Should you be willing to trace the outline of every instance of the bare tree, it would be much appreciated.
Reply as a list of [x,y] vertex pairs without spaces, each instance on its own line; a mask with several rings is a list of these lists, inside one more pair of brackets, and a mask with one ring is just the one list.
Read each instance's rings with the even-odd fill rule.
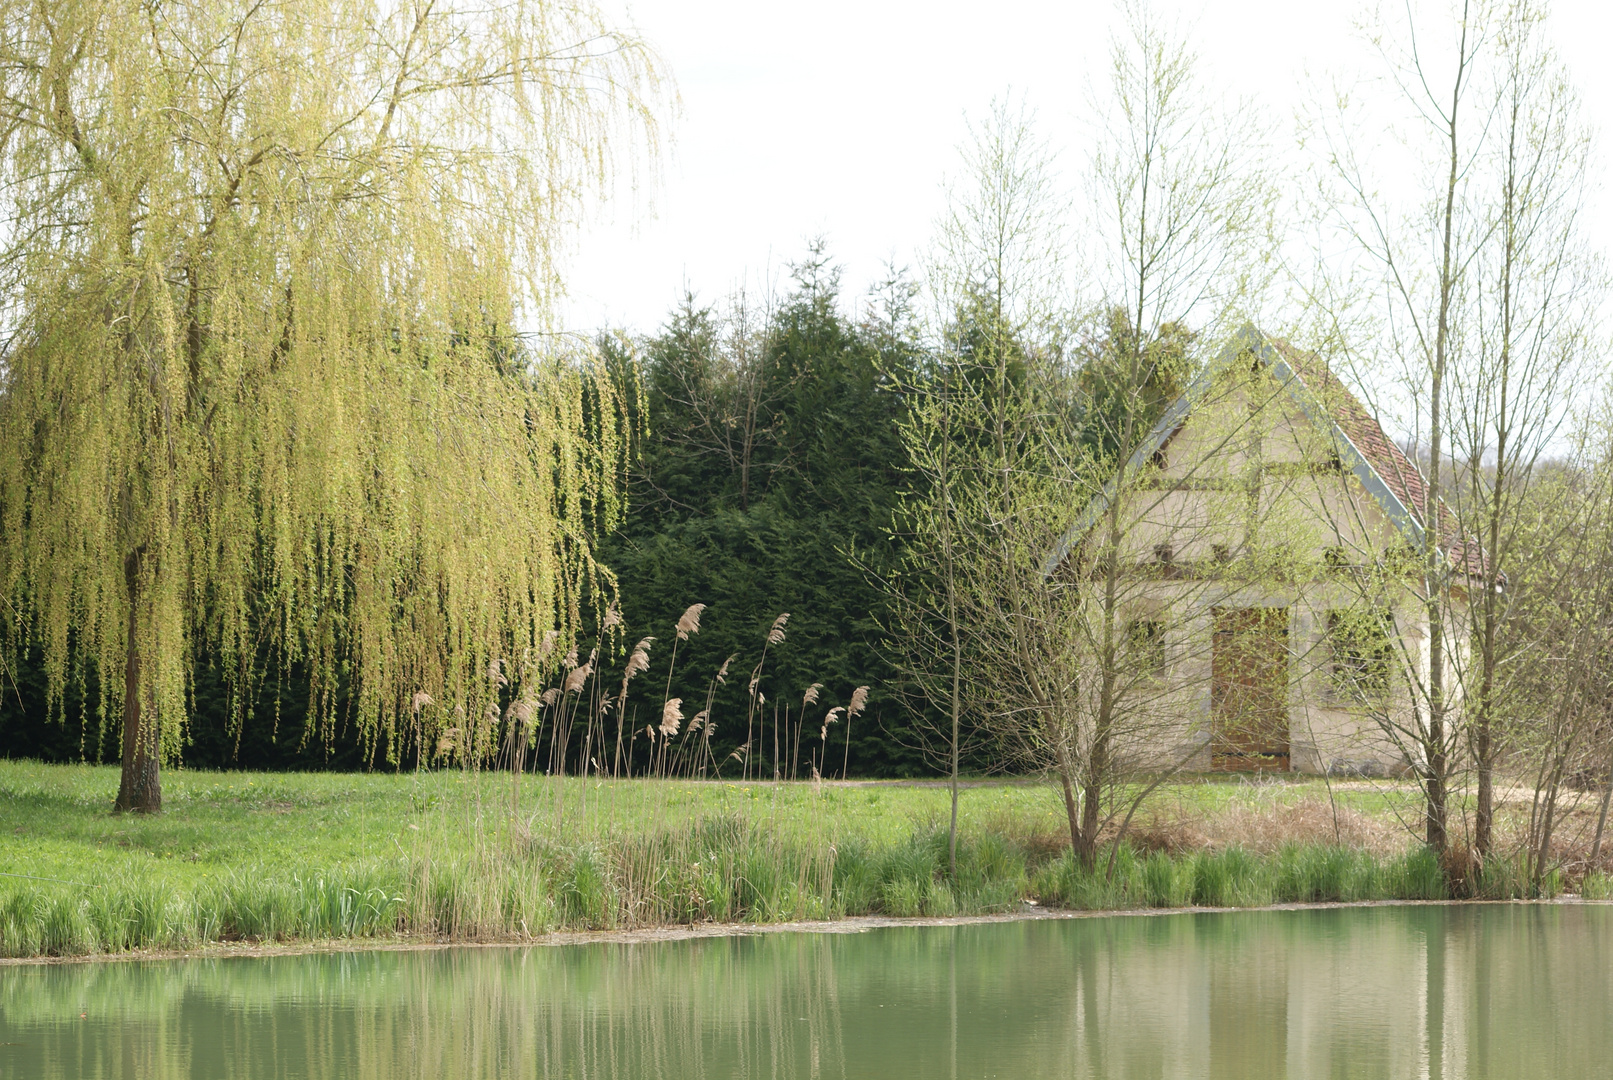
[[962,147],[963,174],[952,182],[928,274],[936,341],[931,364],[923,365],[907,390],[911,405],[901,433],[916,480],[898,511],[896,527],[904,535],[906,555],[901,573],[884,581],[892,600],[888,636],[897,665],[922,699],[916,714],[933,705],[949,718],[932,742],[942,747],[952,783],[948,865],[955,871],[963,713],[984,683],[977,671],[965,672],[965,654],[977,653],[980,643],[966,624],[977,608],[965,594],[979,583],[979,566],[1002,557],[989,523],[1009,529],[1003,504],[991,510],[980,503],[985,488],[1013,473],[1028,432],[1019,422],[1034,368],[1043,358],[1023,355],[1023,343],[1056,337],[1062,281],[1062,241],[1051,157],[1023,107],[999,100],[984,121],[971,125],[971,139]]
[[[1421,608],[1416,627],[1397,627],[1423,644],[1395,650],[1396,678],[1413,696],[1410,716],[1383,714],[1385,731],[1404,745],[1423,792],[1423,837],[1441,855],[1452,844],[1451,800],[1469,760],[1478,780],[1472,846],[1481,859],[1495,850],[1494,773],[1505,742],[1496,724],[1509,658],[1526,652],[1510,635],[1507,578],[1519,566],[1521,513],[1531,483],[1569,414],[1560,401],[1585,359],[1600,276],[1577,230],[1585,188],[1588,144],[1564,70],[1540,41],[1541,5],[1463,1],[1442,18],[1408,6],[1402,19],[1376,26],[1371,37],[1412,119],[1408,125],[1374,116],[1353,132],[1323,124],[1332,183],[1326,192],[1326,215],[1343,229],[1362,259],[1334,281],[1324,307],[1340,332],[1342,352],[1364,386],[1378,385],[1377,412],[1399,415],[1413,466],[1397,482],[1409,499]],[[1357,576],[1379,598],[1410,569],[1397,551],[1364,553],[1377,572]],[[1418,194],[1405,206],[1380,195],[1386,170],[1413,177]],[[1411,148],[1406,160],[1379,152],[1385,124]],[[1356,322],[1350,291],[1376,309]]]
[[[1130,508],[1123,493],[1153,481],[1153,471],[1132,460],[1135,449],[1202,362],[1198,349],[1221,347],[1239,314],[1264,285],[1260,244],[1268,234],[1271,189],[1264,175],[1257,113],[1246,104],[1228,110],[1206,84],[1184,34],[1142,2],[1123,6],[1125,32],[1112,43],[1109,98],[1094,104],[1093,113],[1111,118],[1089,168],[1099,307],[1087,340],[1101,343],[1078,353],[1077,403],[1086,438],[1068,466],[1082,478],[1074,489],[1101,512],[1064,575],[1083,580],[1084,597],[1070,637],[1086,654],[1081,704],[1083,736],[1077,850],[1090,862],[1106,817],[1103,793],[1125,761],[1120,743],[1137,738],[1158,719],[1148,660],[1137,666],[1138,583],[1128,564],[1137,525],[1170,500],[1165,489]],[[1186,548],[1210,522],[1202,521],[1183,530],[1179,521],[1169,543]],[[1179,620],[1195,606],[1182,597],[1173,608]],[[1155,617],[1149,634],[1171,635],[1171,629]],[[1176,552],[1159,551],[1167,565]],[[1237,437],[1231,429],[1213,443]]]
[[902,424],[902,437],[915,481],[899,503],[895,525],[903,539],[903,564],[898,573],[881,580],[891,602],[884,631],[896,665],[919,696],[912,711],[922,724],[931,707],[939,707],[947,717],[946,727],[938,732],[926,726],[926,750],[939,742],[951,782],[948,845],[949,876],[955,878],[960,765],[963,751],[962,719],[965,706],[964,635],[961,573],[960,502],[967,479],[959,435],[963,427],[955,369],[943,364],[909,389],[914,405]]
[[1597,264],[1585,248],[1580,227],[1589,163],[1589,140],[1564,69],[1539,39],[1542,11],[1529,3],[1510,10],[1497,28],[1494,142],[1484,163],[1488,189],[1480,191],[1486,240],[1476,259],[1476,333],[1465,362],[1452,370],[1452,451],[1464,474],[1453,499],[1463,532],[1477,537],[1484,550],[1480,587],[1467,590],[1472,660],[1460,671],[1466,690],[1468,748],[1477,775],[1473,847],[1480,860],[1490,856],[1494,843],[1494,772],[1504,741],[1497,729],[1496,705],[1515,627],[1508,626],[1508,576],[1516,562],[1531,551],[1519,547],[1523,505],[1545,455],[1559,442],[1573,411],[1563,407],[1588,359],[1592,312],[1601,292]]
[[1495,742],[1532,787],[1529,818],[1519,838],[1519,855],[1531,893],[1541,894],[1547,876],[1560,864],[1553,846],[1573,807],[1588,789],[1602,788],[1591,862],[1596,859],[1605,822],[1610,714],[1613,692],[1608,663],[1613,656],[1613,505],[1606,445],[1586,445],[1592,456],[1577,453],[1549,470],[1517,500],[1515,537],[1531,554],[1518,560],[1508,586],[1506,679],[1497,681],[1486,704]]
[[1416,745],[1410,757],[1424,793],[1424,835],[1428,845],[1443,856],[1449,844],[1448,795],[1459,738],[1455,730],[1450,665],[1453,643],[1450,613],[1453,572],[1451,550],[1461,533],[1445,506],[1448,464],[1450,368],[1474,329],[1467,317],[1478,251],[1485,237],[1485,223],[1473,213],[1472,186],[1485,150],[1494,103],[1481,100],[1477,85],[1495,33],[1495,14],[1487,3],[1463,0],[1442,30],[1447,48],[1437,55],[1429,51],[1431,34],[1409,9],[1404,23],[1374,27],[1373,42],[1415,120],[1409,136],[1420,151],[1419,200],[1403,215],[1382,199],[1369,138],[1327,129],[1329,164],[1339,187],[1328,194],[1329,210],[1378,278],[1373,297],[1382,301],[1381,338],[1365,347],[1379,349],[1408,399],[1415,457],[1424,463],[1409,510],[1417,516],[1424,655],[1405,654],[1400,674],[1416,698],[1410,731]]
[[[1158,576],[1176,574],[1168,550],[1151,552],[1138,574],[1134,548],[1150,514],[1174,499],[1162,489],[1137,501],[1122,497],[1158,481],[1153,462],[1138,469],[1133,450],[1189,380],[1200,342],[1217,336],[1258,275],[1254,248],[1269,205],[1252,129],[1212,107],[1184,42],[1162,31],[1145,6],[1126,8],[1128,36],[1114,46],[1112,113],[1119,118],[1092,164],[1101,249],[1100,303],[1079,348],[1069,341],[1058,290],[1064,285],[1050,164],[1024,113],[999,106],[970,149],[969,184],[957,186],[937,251],[944,397],[916,413],[915,458],[929,445],[966,457],[942,503],[926,502],[937,546],[951,553],[932,610],[949,612],[939,623],[959,631],[950,656],[954,670],[968,669],[942,701],[967,701],[1023,763],[1053,775],[1062,793],[1073,849],[1086,866],[1095,864],[1101,831],[1134,809],[1136,801],[1115,803],[1124,779],[1159,763],[1155,745],[1173,728],[1165,704],[1181,686],[1163,677],[1173,639],[1179,652],[1193,648],[1178,624],[1196,608],[1190,600],[1162,608],[1157,602]],[[1178,524],[1172,535],[1211,554],[1203,522]],[[1195,317],[1213,333],[1203,340],[1183,328]],[[1082,522],[1071,542],[1071,524],[1100,503],[1102,516]],[[943,456],[928,457],[939,475]]]

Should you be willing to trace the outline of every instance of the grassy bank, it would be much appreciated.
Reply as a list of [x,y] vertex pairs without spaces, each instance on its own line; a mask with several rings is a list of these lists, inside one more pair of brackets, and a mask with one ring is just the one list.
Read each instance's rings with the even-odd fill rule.
[[[524,779],[518,792],[507,775],[443,772],[414,775],[238,774],[174,771],[165,778],[166,812],[156,818],[107,814],[118,781],[115,769],[0,763],[0,954],[23,956],[195,947],[221,941],[271,941],[406,936],[476,940],[519,939],[558,929],[603,929],[715,921],[764,922],[880,913],[900,916],[970,914],[1019,909],[1025,902],[1092,909],[1185,905],[1240,906],[1301,901],[1439,898],[1446,892],[1439,866],[1396,826],[1393,792],[1325,790],[1319,782],[1187,781],[1171,789],[1113,860],[1089,874],[1072,861],[1062,838],[1060,806],[1042,786],[994,785],[968,790],[963,800],[956,878],[947,875],[945,789],[913,786],[837,786]],[[1498,869],[1487,890],[1503,894],[1512,887]]]

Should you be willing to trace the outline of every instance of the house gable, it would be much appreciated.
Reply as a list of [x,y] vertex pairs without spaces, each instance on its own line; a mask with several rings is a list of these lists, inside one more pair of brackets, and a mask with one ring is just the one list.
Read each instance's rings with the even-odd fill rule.
[[[1213,394],[1238,374],[1238,365],[1251,364],[1274,384],[1272,401],[1249,402],[1249,414],[1264,413],[1262,424],[1253,426],[1255,437],[1271,440],[1261,451],[1266,461],[1299,463],[1316,452],[1303,445],[1317,440],[1342,474],[1354,477],[1374,510],[1416,550],[1423,544],[1424,529],[1413,507],[1427,496],[1422,474],[1385,435],[1377,421],[1319,360],[1267,337],[1247,324],[1165,412],[1128,459],[1123,475],[1128,481],[1140,477],[1146,469],[1162,467],[1163,478],[1183,488],[1210,486],[1212,480],[1198,463],[1190,467],[1201,479],[1197,486],[1183,471],[1182,457],[1195,462],[1214,461],[1218,476],[1234,475],[1242,466],[1244,449],[1229,440],[1211,454],[1201,447],[1194,454],[1172,455],[1172,442],[1192,437],[1191,421],[1220,403]],[[1051,575],[1111,505],[1118,487],[1113,479],[1083,510],[1044,562],[1043,574]],[[1460,545],[1470,563],[1472,546]]]

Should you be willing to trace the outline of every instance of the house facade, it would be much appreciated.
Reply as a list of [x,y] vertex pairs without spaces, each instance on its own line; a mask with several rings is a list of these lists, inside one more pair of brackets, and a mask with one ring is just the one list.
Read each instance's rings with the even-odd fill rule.
[[[1072,563],[1096,537],[1108,536],[1127,583],[1113,617],[1142,677],[1123,680],[1151,720],[1138,724],[1127,751],[1154,764],[1200,771],[1296,771],[1359,775],[1397,774],[1409,767],[1426,713],[1428,650],[1423,476],[1358,399],[1320,360],[1246,327],[1160,418],[1104,493],[1085,507],[1043,568],[1050,574]],[[1457,601],[1482,568],[1469,565],[1477,549],[1440,536],[1433,583]],[[1445,633],[1451,650],[1467,640],[1456,601]]]

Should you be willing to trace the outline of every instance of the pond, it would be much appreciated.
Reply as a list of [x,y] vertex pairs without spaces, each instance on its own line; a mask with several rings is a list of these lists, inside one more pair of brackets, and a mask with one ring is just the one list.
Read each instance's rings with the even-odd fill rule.
[[1190,1078],[1440,1077],[1469,1079],[1607,1075],[1613,1047],[1613,906],[1475,905],[1194,913],[881,928],[855,933],[780,932],[652,943],[387,951],[0,968],[0,1076],[86,1080],[193,1078],[691,1078]]

